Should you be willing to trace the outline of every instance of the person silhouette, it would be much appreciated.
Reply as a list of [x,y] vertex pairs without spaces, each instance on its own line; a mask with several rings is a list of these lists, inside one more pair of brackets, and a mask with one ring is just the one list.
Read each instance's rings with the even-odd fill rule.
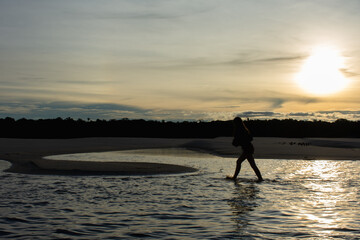
[[237,159],[235,172],[233,176],[227,176],[227,179],[237,180],[236,179],[241,169],[241,165],[243,161],[247,159],[258,178],[258,182],[263,181],[263,180],[262,176],[255,162],[255,160],[253,156],[254,152],[254,147],[252,143],[253,138],[250,132],[240,117],[236,117],[233,121],[234,127],[234,137],[232,143],[235,147],[241,146],[242,150],[242,153],[238,159]]

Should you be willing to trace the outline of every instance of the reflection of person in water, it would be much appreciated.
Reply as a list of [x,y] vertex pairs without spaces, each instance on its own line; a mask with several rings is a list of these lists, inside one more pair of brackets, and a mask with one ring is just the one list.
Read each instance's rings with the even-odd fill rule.
[[241,234],[235,237],[240,237],[247,233],[247,227],[251,224],[251,220],[250,213],[256,209],[259,206],[258,199],[259,188],[253,183],[248,184],[244,185],[240,185],[239,183],[235,182],[235,187],[230,199],[229,198],[228,203],[233,209],[234,216],[232,219],[236,224],[235,226],[237,227],[236,232]]
[[240,171],[242,162],[246,159],[247,159],[257,176],[259,181],[263,181],[263,179],[259,170],[257,166],[256,165],[255,160],[253,156],[254,152],[254,148],[252,143],[251,142],[253,139],[250,132],[245,125],[241,118],[237,117],[233,120],[234,126],[234,138],[232,143],[235,147],[240,146],[242,147],[242,152],[241,156],[237,160],[235,172],[233,177],[228,176],[227,178],[230,179],[236,180],[237,177]]

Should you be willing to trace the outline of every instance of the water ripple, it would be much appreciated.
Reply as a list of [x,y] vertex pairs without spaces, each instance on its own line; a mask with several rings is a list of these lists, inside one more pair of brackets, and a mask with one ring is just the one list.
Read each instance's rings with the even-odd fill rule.
[[[257,183],[254,174],[246,162],[242,168],[239,182],[228,181],[223,178],[234,171],[235,159],[211,158],[188,158],[148,156],[143,156],[135,159],[172,163],[179,162],[200,169],[197,173],[177,175],[143,176],[73,176],[29,175],[0,172],[0,212],[0,238],[39,239],[57,238],[62,239],[136,239],[140,238],[157,239],[342,239],[357,239],[360,234],[360,203],[359,178],[360,161],[258,160],[257,162],[265,178],[265,182]],[[112,153],[110,158],[115,159],[116,154]]]

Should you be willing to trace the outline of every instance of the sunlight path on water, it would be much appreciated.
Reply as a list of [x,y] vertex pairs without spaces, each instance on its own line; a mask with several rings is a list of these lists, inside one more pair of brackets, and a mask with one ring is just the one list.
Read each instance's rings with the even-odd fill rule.
[[223,179],[227,175],[233,173],[236,159],[216,157],[177,149],[75,154],[51,157],[72,160],[91,159],[95,161],[137,161],[169,163],[199,168],[199,172],[184,174],[136,176],[90,176],[30,175],[0,172],[0,185],[7,186],[0,189],[0,210],[2,214],[0,218],[0,237],[31,239],[67,238],[86,239],[136,239],[140,238],[159,239],[333,239],[356,239],[360,234],[360,220],[359,161],[291,160],[257,159],[257,163],[265,179],[263,183],[256,183],[256,176],[245,161],[237,183]]

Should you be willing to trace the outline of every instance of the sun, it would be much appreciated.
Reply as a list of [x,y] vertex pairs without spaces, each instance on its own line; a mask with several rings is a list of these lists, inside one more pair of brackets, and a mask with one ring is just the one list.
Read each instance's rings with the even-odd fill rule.
[[321,46],[314,49],[311,54],[306,60],[299,73],[296,75],[295,80],[301,88],[310,93],[318,95],[323,95],[336,93],[344,89],[348,85],[349,81],[344,76],[341,71],[344,67],[344,57],[340,55],[336,49],[329,47],[325,46]]

